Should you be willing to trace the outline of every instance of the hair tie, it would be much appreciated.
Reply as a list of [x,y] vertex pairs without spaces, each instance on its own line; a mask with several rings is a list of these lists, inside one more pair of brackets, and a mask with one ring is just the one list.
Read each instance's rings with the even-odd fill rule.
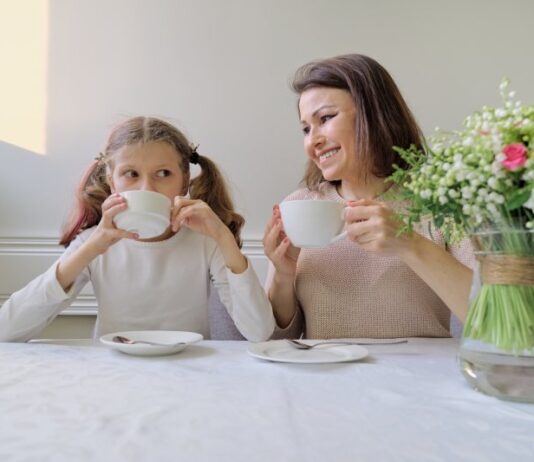
[[190,163],[194,164],[198,164],[199,162],[199,157],[200,157],[197,151],[199,145],[197,145],[192,147],[192,151],[190,157]]
[[103,161],[105,157],[104,153],[101,152],[93,159],[99,162],[98,163],[104,162]]

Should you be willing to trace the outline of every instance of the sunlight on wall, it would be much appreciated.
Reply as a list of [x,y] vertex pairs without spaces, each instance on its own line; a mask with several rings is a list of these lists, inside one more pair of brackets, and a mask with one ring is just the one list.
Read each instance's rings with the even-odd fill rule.
[[48,0],[26,0],[21,2],[1,0],[0,5],[0,62],[2,62],[0,80],[0,140],[40,154],[45,154],[46,142],[46,108],[48,44]]

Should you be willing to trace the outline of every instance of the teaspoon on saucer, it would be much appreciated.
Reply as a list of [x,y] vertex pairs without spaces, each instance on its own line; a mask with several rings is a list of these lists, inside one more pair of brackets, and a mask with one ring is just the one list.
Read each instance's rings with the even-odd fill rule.
[[154,342],[142,340],[133,340],[123,336],[118,335],[118,336],[113,336],[112,341],[119,343],[126,344],[145,344],[149,345],[158,346],[173,347],[186,344],[184,343],[186,342],[179,342],[170,344]]
[[319,346],[325,346],[330,345],[334,346],[345,345],[387,345],[407,343],[408,341],[405,339],[401,339],[383,340],[363,342],[353,341],[328,341],[320,342],[313,344],[309,344],[293,339],[285,339],[289,344],[298,349],[309,350]]

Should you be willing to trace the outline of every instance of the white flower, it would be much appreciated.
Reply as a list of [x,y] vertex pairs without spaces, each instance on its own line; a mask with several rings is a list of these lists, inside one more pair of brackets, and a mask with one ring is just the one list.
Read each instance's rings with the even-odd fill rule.
[[421,191],[420,196],[423,199],[429,199],[432,195],[432,191],[428,189]]
[[471,188],[466,186],[461,189],[462,195],[463,198],[468,199],[472,198],[473,194],[473,192]]
[[473,143],[473,138],[469,137],[465,139],[464,138],[463,143],[462,141],[463,146],[468,147],[472,145]]
[[500,165],[505,159],[506,161],[506,155],[502,152],[502,148],[500,153],[495,156],[495,161]]
[[495,115],[499,118],[505,117],[507,113],[507,111],[501,108],[497,108],[495,112]]

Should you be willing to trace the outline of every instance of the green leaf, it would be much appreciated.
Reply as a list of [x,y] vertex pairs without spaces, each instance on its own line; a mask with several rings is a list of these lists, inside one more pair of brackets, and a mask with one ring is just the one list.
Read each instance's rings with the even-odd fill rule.
[[519,208],[530,198],[531,192],[531,188],[524,188],[516,191],[512,193],[508,202],[506,205],[507,210],[511,211]]

